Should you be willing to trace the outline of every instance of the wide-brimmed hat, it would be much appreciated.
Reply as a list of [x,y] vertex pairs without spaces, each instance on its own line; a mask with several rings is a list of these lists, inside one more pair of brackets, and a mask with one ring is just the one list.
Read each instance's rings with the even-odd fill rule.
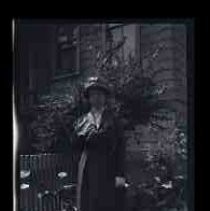
[[87,99],[88,98],[89,90],[92,89],[97,89],[102,91],[107,95],[108,95],[110,94],[110,90],[105,79],[100,77],[101,78],[97,77],[89,77],[87,81],[84,86],[84,95]]

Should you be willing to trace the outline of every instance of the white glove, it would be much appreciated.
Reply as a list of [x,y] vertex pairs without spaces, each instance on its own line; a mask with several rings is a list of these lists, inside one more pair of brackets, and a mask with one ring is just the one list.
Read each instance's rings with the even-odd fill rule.
[[124,177],[120,177],[118,176],[116,177],[115,178],[115,186],[118,187],[125,187],[125,185],[126,181]]

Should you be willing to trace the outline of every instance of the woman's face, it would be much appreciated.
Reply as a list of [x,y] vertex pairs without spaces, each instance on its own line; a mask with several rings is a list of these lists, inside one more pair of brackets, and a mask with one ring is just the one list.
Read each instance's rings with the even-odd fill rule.
[[92,107],[96,108],[100,108],[104,106],[105,104],[106,98],[104,92],[98,89],[90,89],[89,92],[89,102],[91,106]]

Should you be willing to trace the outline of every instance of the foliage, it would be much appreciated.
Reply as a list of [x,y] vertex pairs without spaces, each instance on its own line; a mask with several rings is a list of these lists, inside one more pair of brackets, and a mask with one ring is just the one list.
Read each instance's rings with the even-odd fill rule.
[[[135,186],[129,190],[129,198],[133,198],[135,199],[131,206],[135,206],[132,209],[142,210],[147,209],[154,210],[159,206],[163,206],[167,211],[167,207],[176,207],[185,205],[186,196],[187,164],[187,138],[185,128],[180,127],[175,120],[175,115],[169,115],[167,120],[157,116],[149,121],[148,125],[136,125],[135,130],[130,133],[132,137],[128,137],[128,142],[136,142],[136,147],[143,148],[145,143],[149,144],[144,156],[141,156],[139,171],[144,178],[140,183],[136,182],[128,172],[129,182]],[[162,128],[156,126],[161,124]],[[153,123],[158,122],[158,125]]]
[[111,89],[115,99],[114,103],[115,103],[114,107],[119,115],[123,118],[127,120],[128,124],[126,124],[132,126],[138,123],[145,124],[148,120],[153,111],[158,109],[159,105],[157,100],[158,94],[156,86],[152,80],[152,78],[145,74],[138,59],[130,54],[127,59],[123,59],[118,56],[117,50],[119,50],[123,42],[122,40],[118,47],[114,47],[113,51],[109,51],[104,53],[100,53],[96,61],[97,74],[102,77],[108,79],[110,88]]
[[[110,100],[110,104],[125,124],[125,129],[132,130],[132,133],[135,133],[135,128],[139,125],[143,126],[148,124],[157,128],[161,135],[155,134],[154,131],[153,139],[159,140],[163,144],[158,145],[161,150],[170,149],[167,145],[167,138],[163,138],[164,136],[162,130],[163,127],[160,123],[159,118],[151,118],[157,113],[161,113],[161,110],[168,105],[159,99],[159,98],[164,92],[165,87],[160,86],[153,81],[152,75],[154,74],[152,68],[152,63],[157,59],[159,55],[164,49],[164,45],[158,45],[153,49],[148,49],[147,57],[148,65],[144,70],[139,60],[130,54],[127,59],[123,59],[119,56],[118,52],[124,44],[126,39],[125,38],[118,43],[113,44],[111,49],[106,51],[96,50],[93,45],[92,48],[95,53],[95,62],[96,74],[100,77],[106,78],[114,96]],[[85,100],[81,94],[81,87],[77,86],[78,87],[73,87],[73,91],[67,95],[62,95],[56,96],[52,94],[42,97],[39,103],[34,109],[36,112],[35,118],[31,125],[31,138],[38,144],[36,148],[41,148],[42,151],[48,151],[51,149],[55,148],[56,143],[60,142],[66,138],[68,133],[70,133],[72,124],[75,119],[79,115],[86,110],[86,106],[81,108]],[[136,136],[139,142],[142,138],[142,134],[140,133]],[[147,138],[150,139],[153,133],[148,132]],[[162,114],[163,119],[168,115]]]
[[[113,45],[111,49],[105,51],[93,49],[95,56],[95,62],[96,74],[100,77],[106,78],[108,82],[113,95],[110,100],[110,105],[116,112],[123,122],[128,135],[126,137],[128,145],[133,144],[138,148],[144,147],[144,143],[148,143],[147,153],[143,153],[142,167],[141,172],[143,173],[147,172],[148,178],[148,183],[154,183],[154,179],[162,183],[173,181],[174,176],[180,175],[186,179],[187,144],[186,125],[180,126],[176,116],[176,110],[171,110],[166,101],[160,100],[161,96],[169,86],[156,83],[153,79],[154,75],[159,73],[156,70],[155,74],[152,65],[164,49],[164,45],[157,45],[153,48],[148,50],[146,57],[143,59],[147,61],[147,66],[143,69],[141,62],[131,54],[127,59],[123,59],[119,56],[118,52],[124,44],[125,38],[122,41]],[[31,137],[34,149],[38,152],[48,152],[59,149],[59,143],[63,143],[61,148],[67,149],[68,139],[72,129],[72,124],[77,117],[86,111],[86,102],[82,95],[82,88],[78,85],[72,88],[72,92],[66,95],[55,95],[51,94],[42,96],[38,105],[33,108],[34,119],[30,126]],[[152,185],[148,190],[152,193]],[[134,187],[137,188],[139,184]]]
[[45,95],[40,100],[39,104],[35,106],[32,109],[34,116],[34,118],[30,126],[32,146],[36,151],[41,152],[48,152],[54,149],[58,147],[58,142],[62,142],[65,149],[65,145],[64,143],[70,133],[72,124],[76,117],[77,110],[77,106],[78,102],[71,95],[65,96],[58,96],[48,95],[50,96]]

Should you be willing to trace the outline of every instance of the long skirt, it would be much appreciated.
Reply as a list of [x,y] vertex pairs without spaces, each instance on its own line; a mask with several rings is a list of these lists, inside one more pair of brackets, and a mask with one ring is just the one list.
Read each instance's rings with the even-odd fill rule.
[[77,196],[79,200],[77,204],[79,211],[116,211],[116,202],[115,198],[116,192],[114,185],[114,174],[112,177],[112,170],[109,171],[110,166],[104,164],[103,162],[104,158],[100,163],[100,158],[94,162],[87,159],[87,154],[83,154],[80,160],[79,166],[78,177],[78,187]]

